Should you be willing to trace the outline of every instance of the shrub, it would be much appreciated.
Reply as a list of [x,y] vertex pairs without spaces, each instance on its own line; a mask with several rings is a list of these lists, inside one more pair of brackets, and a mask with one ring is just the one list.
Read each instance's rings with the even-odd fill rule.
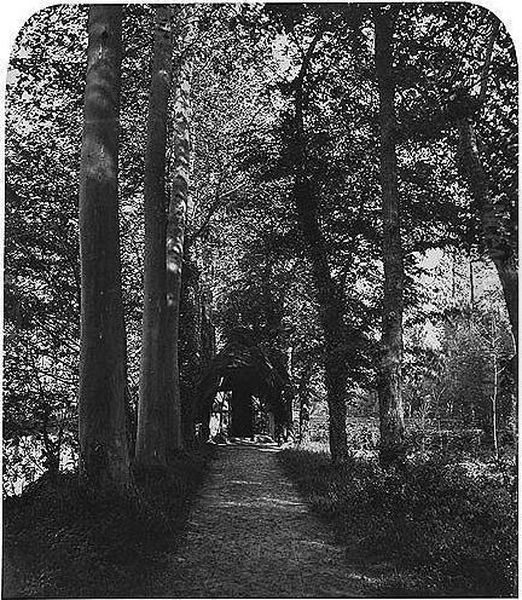
[[[392,560],[414,574],[400,583],[401,593],[416,592],[423,595],[510,596],[515,594],[517,533],[516,500],[512,479],[505,473],[514,467],[475,464],[475,471],[469,465],[443,464],[433,461],[407,464],[402,470],[383,471],[375,461],[353,459],[341,467],[333,466],[327,454],[285,449],[279,456],[286,471],[296,482],[314,510],[334,524],[340,542],[346,544],[350,555],[372,559]],[[418,586],[419,581],[425,582],[425,589],[407,590],[412,586]],[[396,581],[387,584],[396,586]]]
[[185,522],[190,501],[204,473],[205,456],[180,454],[167,470],[135,472],[136,490],[128,496],[102,493],[84,486],[74,474],[62,474],[54,481],[44,476],[27,488],[22,496],[5,499],[4,504],[4,544],[7,568],[17,572],[8,580],[22,579],[22,583],[14,590],[4,589],[4,595],[86,597],[144,595],[152,572],[158,567],[163,552],[174,550]]

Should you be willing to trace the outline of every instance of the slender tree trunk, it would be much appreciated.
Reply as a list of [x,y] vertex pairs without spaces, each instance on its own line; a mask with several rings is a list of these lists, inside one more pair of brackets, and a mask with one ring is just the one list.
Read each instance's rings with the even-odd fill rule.
[[117,5],[94,5],[90,8],[88,58],[84,113],[84,126],[81,158],[79,212],[81,270],[81,336],[79,405],[80,469],[93,485],[102,487],[125,488],[131,483],[130,466],[126,432],[125,391],[125,334],[121,290],[121,272],[118,212],[118,151],[121,61],[121,7]]
[[[214,357],[216,353],[216,341],[215,328],[212,322],[211,315],[211,305],[209,294],[203,293],[202,298],[201,327],[200,341],[201,351],[200,369],[202,373],[206,371],[210,362]],[[210,426],[211,408],[205,414],[202,420],[201,438],[206,441],[210,434]]]
[[307,438],[309,430],[310,416],[311,408],[308,388],[311,376],[311,367],[307,365],[303,374],[300,379],[297,395],[299,402],[299,427],[298,444],[303,443]]
[[157,5],[149,103],[145,165],[144,205],[145,223],[144,290],[144,302],[137,441],[136,448],[136,461],[143,465],[165,465],[168,439],[172,436],[172,429],[165,390],[163,344],[166,305],[165,298],[165,235],[167,198],[165,189],[168,104],[171,84],[172,58],[171,9],[168,5]]
[[493,378],[493,389],[491,398],[492,410],[492,434],[494,451],[496,459],[498,460],[499,456],[498,436],[497,427],[497,404],[498,400],[499,378],[497,354],[497,335],[495,322],[493,320],[492,327],[492,356]]
[[379,7],[375,11],[375,60],[380,102],[380,147],[383,229],[384,292],[381,359],[378,384],[381,434],[380,451],[381,462],[385,465],[391,464],[401,459],[404,452],[404,424],[402,399],[403,315],[403,296],[404,274],[401,240],[400,221],[400,204],[398,190],[396,149],[394,135],[396,124],[394,106],[395,87],[394,83],[392,46],[393,28],[393,18],[390,14],[391,8],[386,11]]
[[471,311],[473,311],[475,304],[475,291],[474,274],[473,261],[470,255],[469,260],[469,273],[470,295],[470,305]]
[[[493,202],[490,194],[488,179],[481,160],[477,136],[472,121],[468,117],[458,123],[460,159],[464,177],[466,178],[479,215],[481,239],[497,271],[501,284],[508,314],[516,352],[508,363],[509,373],[507,385],[508,393],[506,413],[515,416],[510,420],[513,426],[513,433],[516,437],[518,394],[518,260],[517,217],[516,210],[501,211]],[[492,26],[481,76],[481,87],[477,103],[482,109],[486,96],[489,72],[491,67],[495,41],[499,30],[499,21]],[[512,394],[509,390],[512,383]]]
[[502,287],[515,345],[518,350],[518,279],[516,247],[516,242],[509,239],[508,235],[503,234],[505,227],[502,222],[502,217],[498,212],[490,197],[487,176],[482,165],[475,132],[470,119],[462,119],[459,124],[459,142],[462,167],[475,203],[479,212],[481,228],[481,238],[490,258],[495,265]]
[[182,446],[179,353],[179,334],[180,300],[185,231],[189,189],[190,141],[190,64],[186,60],[180,66],[174,110],[175,117],[173,137],[173,181],[168,214],[166,247],[167,291],[167,308],[165,328],[165,378],[169,397],[170,417],[174,425],[174,434],[169,443],[169,448],[172,452]]
[[345,396],[346,388],[345,342],[346,336],[343,318],[344,295],[331,276],[326,246],[318,221],[317,205],[306,170],[306,159],[303,112],[303,84],[302,79],[298,83],[295,98],[295,115],[298,151],[294,189],[294,199],[307,252],[312,268],[312,273],[320,311],[320,320],[324,335],[325,380],[329,413],[329,442],[332,459],[335,463],[343,462],[347,457],[346,412]]
[[184,443],[188,446],[193,445],[195,441],[195,426],[197,391],[200,376],[203,371],[202,366],[203,362],[202,347],[203,325],[205,307],[201,304],[200,275],[199,270],[189,254],[191,249],[187,248],[183,265],[183,275],[181,285],[180,311],[181,315],[180,332],[181,347],[183,354],[180,364],[180,389],[181,411],[181,426]]

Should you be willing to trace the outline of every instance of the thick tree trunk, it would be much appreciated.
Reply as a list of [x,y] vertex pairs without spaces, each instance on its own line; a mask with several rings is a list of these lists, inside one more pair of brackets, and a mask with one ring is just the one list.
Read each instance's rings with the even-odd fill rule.
[[379,7],[375,11],[375,60],[380,102],[380,147],[383,235],[384,292],[383,301],[382,344],[378,386],[380,419],[380,457],[383,464],[388,465],[400,460],[404,453],[404,424],[401,388],[402,384],[403,333],[402,329],[404,272],[401,242],[400,217],[400,206],[398,190],[396,149],[394,135],[396,124],[394,106],[395,85],[394,84],[392,43],[393,31],[393,18],[390,14],[390,8],[386,11]]
[[166,305],[165,298],[165,234],[167,198],[165,188],[166,164],[167,122],[171,79],[172,57],[171,10],[168,5],[157,5],[150,92],[145,163],[144,207],[145,221],[144,299],[143,325],[136,458],[137,463],[144,465],[166,465],[167,442],[173,434],[173,430],[165,391],[163,342]]
[[173,138],[173,179],[167,224],[166,256],[167,284],[167,302],[165,328],[165,373],[166,389],[169,397],[170,419],[174,426],[173,435],[169,441],[169,450],[174,451],[182,446],[180,384],[179,357],[179,332],[180,298],[185,231],[189,189],[190,137],[189,125],[190,113],[190,65],[185,61],[180,68],[174,109],[175,117]]
[[294,188],[294,197],[302,233],[311,265],[320,314],[320,320],[324,335],[325,380],[329,413],[329,442],[332,459],[335,463],[343,462],[347,457],[346,412],[345,395],[346,387],[345,350],[346,334],[343,318],[343,294],[334,281],[331,275],[325,242],[319,226],[316,204],[306,170],[305,144],[303,114],[303,85],[302,80],[298,82],[295,98],[295,114],[298,152]]
[[126,431],[125,390],[125,335],[121,291],[121,272],[118,213],[118,150],[121,60],[121,7],[117,5],[94,5],[90,8],[88,58],[80,178],[79,216],[81,269],[81,334],[79,408],[80,470],[94,486],[125,488],[131,483],[130,467]]

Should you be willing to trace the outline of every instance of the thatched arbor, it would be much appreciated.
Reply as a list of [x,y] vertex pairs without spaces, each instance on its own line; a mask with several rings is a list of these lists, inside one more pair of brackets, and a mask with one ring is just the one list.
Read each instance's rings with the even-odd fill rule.
[[228,434],[232,437],[250,437],[254,435],[254,414],[253,397],[258,398],[264,411],[270,415],[274,425],[273,435],[291,425],[292,416],[289,378],[283,363],[283,357],[274,352],[271,361],[266,354],[255,342],[251,331],[244,328],[235,328],[228,336],[228,342],[210,363],[200,382],[198,390],[198,404],[196,414],[196,422],[202,423],[203,431],[208,434],[210,417],[214,400],[219,391],[231,391],[230,405],[231,419]]

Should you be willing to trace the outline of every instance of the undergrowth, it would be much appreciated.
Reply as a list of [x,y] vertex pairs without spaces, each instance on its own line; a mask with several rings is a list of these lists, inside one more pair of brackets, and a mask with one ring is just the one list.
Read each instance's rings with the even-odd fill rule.
[[484,596],[507,597],[516,595],[517,549],[516,465],[502,466],[440,463],[435,460],[405,465],[403,470],[383,471],[375,461],[353,459],[341,467],[334,467],[326,453],[287,449],[278,455],[285,470],[315,511],[332,524],[340,543],[346,546],[348,560],[360,560],[362,565],[391,560],[394,574],[380,581],[381,593],[386,596]]
[[62,474],[54,481],[44,477],[28,487],[22,496],[4,499],[4,597],[140,597],[145,595],[168,552],[175,550],[183,531],[191,501],[202,480],[209,450],[196,454],[180,453],[168,470],[135,472],[136,490],[129,496],[104,494],[82,486],[75,474]]

